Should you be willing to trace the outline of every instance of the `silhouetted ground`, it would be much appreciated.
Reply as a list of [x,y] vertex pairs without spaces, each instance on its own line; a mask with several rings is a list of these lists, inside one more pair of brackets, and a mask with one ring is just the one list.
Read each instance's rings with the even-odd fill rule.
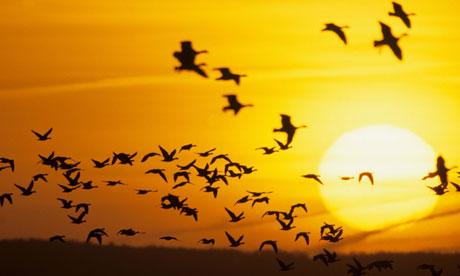
[[[69,242],[65,244],[34,240],[29,241],[19,240],[0,241],[0,275],[5,276],[22,275],[64,275],[68,276],[75,275],[81,276],[86,275],[181,275],[274,275],[346,275],[346,263],[351,263],[351,256],[339,255],[340,262],[332,264],[328,267],[318,262],[313,262],[306,254],[281,252],[278,257],[287,262],[295,261],[295,269],[287,272],[280,272],[275,253],[268,251],[248,253],[230,249],[194,249],[147,247],[142,248],[106,245],[100,246],[89,244]],[[417,266],[422,263],[434,264],[438,267],[444,269],[443,275],[458,275],[458,269],[456,264],[460,262],[460,254],[413,253],[409,254],[400,254],[387,253],[371,255],[355,255],[364,265],[372,261],[385,259],[394,260],[394,270],[379,272],[375,269],[366,275],[431,275],[427,270],[416,270]]]

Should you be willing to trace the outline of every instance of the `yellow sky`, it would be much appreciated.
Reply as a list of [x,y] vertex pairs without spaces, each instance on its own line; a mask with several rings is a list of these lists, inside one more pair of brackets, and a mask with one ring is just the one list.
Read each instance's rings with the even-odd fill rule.
[[[30,176],[38,172],[52,172],[35,164],[38,160],[37,154],[47,154],[53,151],[82,161],[82,177],[96,181],[121,178],[133,187],[100,188],[90,192],[77,191],[68,198],[94,203],[87,224],[71,225],[55,198],[62,195],[55,183],[63,183],[63,177],[54,173],[49,183],[39,184],[38,193],[28,198],[15,197],[15,205],[0,209],[0,238],[46,237],[63,232],[70,238],[81,239],[91,228],[103,226],[112,231],[131,227],[150,233],[133,239],[113,237],[112,241],[137,245],[158,244],[157,235],[174,234],[181,237],[183,246],[195,246],[198,238],[215,235],[220,245],[227,246],[223,230],[246,234],[247,249],[253,249],[263,239],[278,239],[281,247],[303,250],[304,246],[293,243],[293,232],[285,235],[273,219],[258,219],[266,209],[287,208],[293,203],[306,202],[311,214],[296,220],[297,228],[312,232],[313,240],[319,239],[319,227],[323,221],[344,224],[326,210],[315,184],[300,178],[301,174],[316,172],[323,155],[336,139],[344,133],[367,125],[386,124],[410,130],[420,137],[446,158],[448,165],[460,164],[460,130],[458,126],[460,115],[459,75],[460,21],[457,15],[460,3],[449,1],[406,1],[402,3],[407,12],[415,12],[412,29],[408,30],[398,19],[387,17],[391,1],[311,1],[192,1],[63,1],[7,1],[0,8],[0,28],[2,60],[0,71],[0,108],[2,117],[1,156],[15,158],[18,172],[0,172],[3,185],[0,192],[17,192],[11,184],[26,184]],[[168,192],[169,185],[143,173],[150,168],[165,167],[171,178],[174,167],[155,161],[128,168],[117,166],[101,170],[92,169],[90,158],[102,159],[111,155],[112,151],[143,154],[157,150],[158,143],[170,149],[192,142],[198,144],[201,151],[217,147],[219,153],[229,153],[231,158],[242,163],[256,166],[257,172],[222,188],[218,200],[197,191],[201,184],[173,192],[190,198],[190,204],[200,210],[200,223],[158,207],[160,197]],[[452,250],[460,246],[459,229],[442,230],[460,217],[453,214],[380,233],[354,243],[344,243],[341,250]],[[197,59],[206,63],[210,79],[204,79],[189,72],[177,73],[173,69],[177,64],[172,55],[181,40],[192,40],[195,48],[210,50]],[[279,113],[291,114],[295,125],[306,124],[310,127],[297,133],[291,150],[270,156],[263,156],[253,148],[272,145],[274,137],[284,138],[271,130],[280,125]],[[276,190],[271,196],[270,207],[259,206],[247,211],[246,220],[229,226],[223,207],[231,205],[248,190]],[[399,62],[386,47],[380,51],[372,47],[372,40],[381,38],[378,19],[389,24],[395,34],[408,33],[400,42],[405,61]],[[255,108],[242,110],[238,117],[221,111],[226,102],[221,94],[235,93],[243,103],[253,103]],[[229,82],[214,82],[218,74],[210,69],[225,66],[237,73],[248,74],[239,87]],[[320,31],[328,21],[352,27],[347,32],[350,45],[344,46],[334,34]],[[434,214],[455,210],[458,196],[452,191],[438,200]],[[54,127],[53,139],[44,143],[35,141],[30,129],[43,131]],[[159,194],[140,197],[132,193],[131,188],[160,188]],[[345,225],[345,236],[360,235],[359,231]],[[187,152],[179,163],[184,164],[196,157]],[[324,244],[315,242],[311,248],[321,248]],[[421,243],[428,237],[435,242],[431,244]]]

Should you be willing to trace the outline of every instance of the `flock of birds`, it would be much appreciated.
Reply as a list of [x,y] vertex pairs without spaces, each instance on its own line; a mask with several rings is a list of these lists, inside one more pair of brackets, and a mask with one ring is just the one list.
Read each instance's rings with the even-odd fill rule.
[[[190,181],[193,172],[207,184],[199,190],[217,198],[219,194],[219,184],[229,185],[229,179],[237,179],[257,171],[253,166],[248,166],[231,160],[228,154],[215,154],[216,147],[202,152],[196,152],[197,158],[184,165],[177,164],[177,170],[173,175],[174,184],[170,189],[175,190],[188,185],[196,185]],[[56,171],[61,171],[67,185],[58,184],[64,194],[69,194],[78,189],[89,190],[99,188],[91,180],[81,181],[81,162],[75,162],[71,157],[59,156],[53,152],[47,156],[39,155],[40,163]],[[290,149],[296,131],[307,126],[293,126],[290,116],[281,113],[281,128],[273,128],[273,132],[281,132],[286,134],[285,142],[274,139],[278,147],[259,147],[254,150],[262,150],[264,155],[268,155]],[[198,54],[208,52],[194,50],[190,41],[182,41],[180,51],[173,54],[180,64],[176,69],[193,71],[207,78],[206,72],[201,68],[205,63],[196,64],[195,59]],[[266,210],[261,218],[274,216],[282,231],[289,231],[296,228],[294,223],[299,211],[309,213],[305,203],[295,203],[287,210]],[[192,217],[195,221],[199,220],[199,210],[190,206],[187,198],[169,193],[161,197],[160,208],[176,211],[181,215]],[[348,274],[355,276],[363,275],[375,268],[379,271],[386,269],[393,269],[393,260],[378,260],[364,265],[355,258],[353,264],[346,264]],[[60,208],[74,210],[78,215],[67,215],[71,223],[76,224],[85,223],[91,204],[82,202],[76,203],[71,199],[59,197]],[[100,169],[118,164],[133,166],[138,153],[115,153],[101,161],[91,158],[94,168]],[[141,159],[142,163],[158,157],[164,162],[175,162],[184,151],[190,151],[198,145],[188,144],[170,152],[159,145],[159,152],[146,153]],[[439,177],[441,184],[430,188],[438,195],[446,194],[448,185],[448,172],[453,168],[446,168],[444,160],[440,155],[437,160],[437,171],[428,173],[423,179]],[[236,200],[233,206],[250,203],[251,208],[262,204],[269,205],[271,191],[247,191],[248,194]],[[402,53],[397,43],[399,39],[393,35],[389,26],[380,22],[383,39],[374,42],[375,47],[388,45],[398,59],[402,60]],[[343,240],[343,227],[325,223],[320,228],[320,241],[335,243]],[[48,173],[35,174],[27,186],[13,185],[20,191],[20,195],[27,197],[36,193],[36,183],[40,181],[47,182]],[[313,261],[320,261],[326,266],[340,261],[336,252],[332,252],[324,248],[322,253],[313,256]],[[252,106],[252,104],[240,104],[235,94],[227,94],[228,106],[223,107],[224,111],[231,110],[236,116],[242,108]],[[393,2],[394,11],[388,14],[400,18],[408,28],[412,27],[409,18],[413,13],[406,13],[400,4]],[[232,73],[228,67],[214,68],[222,74],[217,80],[232,80],[239,86],[240,79],[246,75]],[[100,244],[109,236],[103,227],[90,230],[86,238],[86,243],[94,239]],[[328,22],[322,31],[331,31],[337,34],[346,45],[348,40],[343,30],[349,26],[339,26]],[[245,219],[244,212],[237,212],[226,207],[224,209],[230,219],[228,223],[237,223]],[[238,247],[244,244],[244,235],[235,236],[225,230],[230,247]],[[164,168],[152,168],[144,174],[158,175],[165,183],[170,183]],[[13,159],[2,157],[0,171],[9,169],[14,172],[15,164]],[[278,250],[277,240],[264,240],[259,247],[259,252],[269,245],[276,255]],[[310,232],[300,231],[295,234],[295,241],[304,240],[307,246],[310,244]],[[38,141],[43,142],[51,139],[52,128],[43,134],[32,130]],[[129,228],[118,230],[117,235],[133,236],[146,233]],[[282,272],[294,269],[294,262],[285,262],[277,257],[277,261]],[[417,269],[427,269],[435,276],[441,275],[443,269],[437,270],[434,265],[422,264]],[[13,193],[2,193],[0,197],[0,206],[4,206],[6,202],[13,204]],[[324,185],[318,174],[309,173],[301,176]],[[363,172],[358,177],[360,183],[365,176],[374,185],[373,172]],[[103,182],[108,186],[127,185],[120,180],[108,180]],[[65,242],[65,235],[54,235],[48,239],[52,242]],[[213,238],[207,237],[199,240],[198,243],[214,245],[217,241]],[[134,189],[140,196],[159,191],[148,189]],[[169,241],[180,241],[176,236],[163,236],[158,239]],[[338,176],[344,181],[353,180],[355,176]],[[205,166],[199,166],[197,162],[198,158],[205,162]],[[456,189],[460,193],[460,185],[450,182]]]

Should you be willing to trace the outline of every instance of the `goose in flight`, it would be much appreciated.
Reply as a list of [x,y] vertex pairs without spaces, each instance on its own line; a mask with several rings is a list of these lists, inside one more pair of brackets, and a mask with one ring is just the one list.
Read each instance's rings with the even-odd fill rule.
[[117,234],[121,235],[132,236],[136,235],[137,234],[145,234],[145,232],[142,232],[136,231],[131,228],[127,229],[123,229],[119,230]]
[[105,160],[101,162],[94,159],[91,159],[94,164],[94,168],[104,168],[104,167],[109,165],[110,158],[109,158],[105,159]]
[[159,147],[161,152],[163,156],[163,160],[161,160],[165,162],[169,162],[179,159],[173,156],[177,153],[176,152],[175,148],[171,153],[168,153],[165,149],[160,146]]
[[409,13],[409,14],[404,11],[401,5],[395,2],[392,2],[393,6],[394,12],[388,12],[389,16],[392,16],[399,17],[404,23],[408,28],[411,28],[411,22],[409,18],[409,16],[412,16],[416,14],[414,13]]
[[93,238],[95,238],[100,246],[102,243],[102,236],[103,236],[105,232],[103,233],[99,231],[91,230],[93,231],[90,231],[87,237],[86,243],[87,241],[87,243]]
[[267,240],[263,242],[262,242],[259,248],[259,251],[261,251],[265,245],[270,245],[273,249],[275,253],[278,253],[277,241],[271,240]]
[[322,185],[323,185],[323,183],[320,179],[320,175],[314,174],[305,174],[307,175],[303,175],[301,176],[308,179],[312,179],[316,181]]
[[353,258],[355,264],[346,264],[346,265],[348,268],[347,274],[351,274],[353,276],[361,276],[366,274],[365,269],[367,268],[361,264],[354,256]]
[[214,70],[216,70],[220,71],[221,75],[218,79],[217,77],[216,80],[234,80],[237,85],[239,85],[241,76],[242,77],[247,77],[247,75],[235,74],[231,72],[229,68],[225,67],[220,67],[222,68],[214,68]]
[[274,147],[269,148],[267,147],[261,147],[254,149],[257,150],[262,150],[265,152],[262,154],[267,155],[269,155],[274,153],[279,151],[274,149],[276,148]]
[[326,230],[330,231],[328,232],[334,235],[340,230],[342,229],[342,226],[335,228],[335,224],[329,224],[325,222],[323,222],[324,224],[320,229],[320,234],[322,237]]
[[445,185],[441,183],[441,184],[438,185],[433,187],[429,186],[425,186],[427,187],[434,191],[436,194],[437,195],[441,196],[442,195],[448,192],[447,187],[447,185]]
[[201,69],[201,66],[207,65],[203,63],[197,64],[195,63],[195,59],[198,54],[204,53],[208,53],[208,50],[197,51],[192,48],[192,41],[181,41],[181,52],[177,51],[172,54],[182,65],[175,67],[175,70],[180,71],[184,70],[193,71],[206,78],[208,77],[206,73]]
[[192,208],[184,206],[182,208],[181,206],[180,214],[185,213],[185,216],[193,216],[196,222],[197,220],[198,222],[198,214],[197,216],[198,210],[196,208]]
[[134,190],[138,192],[136,193],[139,195],[144,195],[148,193],[154,192],[158,192],[158,190],[147,190],[138,189]]
[[82,189],[86,190],[90,190],[96,188],[100,187],[99,186],[95,186],[91,183],[93,183],[93,181],[88,181],[86,182],[81,182],[82,186]]
[[280,266],[280,270],[283,271],[287,271],[293,269],[294,269],[294,264],[296,263],[292,262],[288,264],[284,263],[283,261],[278,258],[276,258]]
[[198,243],[206,244],[210,244],[214,245],[215,243],[215,239],[212,238],[210,239],[203,238],[199,240]]
[[145,162],[150,158],[155,156],[159,156],[160,155],[159,153],[151,152],[152,153],[147,153],[146,156],[145,154],[141,160],[141,162]]
[[56,235],[49,238],[50,243],[51,242],[58,241],[64,243],[65,243],[64,237],[65,238],[66,236],[64,235]]
[[320,238],[320,240],[324,240],[335,243],[338,242],[344,238],[341,237],[343,233],[343,229],[340,229],[337,234],[328,233]]
[[186,144],[188,145],[184,145],[180,148],[179,153],[184,150],[188,150],[187,151],[191,150],[191,148],[195,147],[198,145],[190,144]]
[[164,169],[153,169],[146,171],[145,174],[157,174],[161,176],[165,182],[168,182],[166,175],[163,173]]
[[10,193],[4,193],[0,195],[0,207],[4,207],[3,206],[6,199],[10,204],[11,205],[13,203],[12,196],[14,194]]
[[172,189],[176,189],[183,186],[188,185],[186,184],[194,185],[193,183],[186,181],[182,181],[184,182],[181,182],[173,186]]
[[309,236],[310,232],[300,232],[296,234],[295,241],[296,241],[301,237],[303,237],[304,238],[306,243],[307,243],[308,246],[309,244]]
[[442,184],[446,186],[448,185],[448,172],[453,169],[457,167],[454,167],[456,166],[449,168],[446,167],[444,158],[442,156],[438,156],[437,158],[436,167],[437,170],[433,172],[429,172],[426,176],[421,179],[425,180],[429,178],[433,178],[437,176],[438,176]]
[[59,184],[57,185],[63,189],[64,190],[61,192],[65,193],[69,193],[79,188],[81,186],[69,187]]
[[244,196],[243,198],[241,198],[235,202],[234,206],[237,204],[242,204],[250,201],[253,200],[249,198],[249,195]]
[[340,27],[333,23],[327,23],[326,25],[325,23],[325,28],[321,30],[324,31],[331,31],[337,34],[342,41],[343,41],[346,46],[347,43],[347,39],[342,29],[347,28],[349,28],[349,26],[344,26]]
[[39,141],[44,141],[52,139],[49,136],[51,133],[53,129],[54,128],[51,128],[44,134],[43,135],[33,130],[32,131],[37,137]]
[[72,205],[73,200],[72,202],[72,200],[68,200],[60,198],[57,198],[57,200],[61,201],[62,205],[61,208],[66,209],[70,209],[74,207],[76,207]]
[[175,165],[179,168],[181,169],[179,170],[189,170],[193,165],[194,167],[194,165],[196,161],[196,159],[194,160],[188,164],[184,166],[179,165]]
[[276,139],[273,140],[278,144],[279,148],[279,150],[287,150],[293,147],[288,143],[284,144],[280,141]]
[[131,167],[133,164],[133,159],[137,154],[137,152],[133,153],[135,154],[117,153],[113,152],[113,156],[111,164],[115,164],[118,159],[120,165],[121,164],[129,164]]
[[338,177],[342,180],[347,181],[354,179],[354,177]]
[[200,188],[200,191],[204,190],[204,192],[212,193],[215,199],[217,197],[218,191],[218,189],[221,187],[213,187],[210,185],[206,185],[208,186],[204,186],[201,190]]
[[37,174],[33,176],[33,180],[36,182],[41,179],[42,180],[45,182],[47,182],[47,178],[45,177],[49,174]]
[[196,153],[200,156],[203,157],[207,157],[213,154],[213,151],[217,150],[215,149],[217,148],[213,148],[213,149],[203,152]]
[[6,167],[4,168],[10,168],[12,172],[14,172],[15,166],[14,160],[12,159],[2,157],[1,159],[0,157],[0,163],[7,164],[10,166]]
[[16,184],[14,184],[20,191],[21,189],[22,194],[21,195],[25,196],[29,196],[34,193],[36,193],[37,192],[32,190],[34,186],[34,181],[32,180],[29,184],[27,188],[25,188]]
[[80,224],[85,222],[87,221],[83,219],[86,214],[87,214],[86,212],[82,212],[77,218],[73,217],[74,216],[66,215],[71,219],[71,223],[76,224]]
[[374,183],[373,172],[363,172],[359,174],[358,182],[359,181],[360,183],[362,179],[365,175],[370,181],[372,186],[373,184],[374,186]]
[[226,97],[228,102],[228,106],[223,107],[223,111],[231,110],[233,111],[235,116],[236,116],[241,109],[245,107],[253,107],[253,104],[242,104],[238,101],[237,96],[238,95],[232,94],[226,94],[228,95],[223,95],[223,97]]
[[383,36],[383,40],[375,40],[374,43],[374,47],[380,47],[384,45],[388,45],[398,59],[401,60],[403,59],[401,48],[398,46],[398,42],[402,37],[407,36],[407,34],[403,34],[399,37],[395,37],[392,33],[391,28],[387,25],[381,22],[379,22],[379,23],[381,27],[381,31]]
[[291,225],[293,224],[294,218],[291,218],[288,223],[286,223],[283,221],[279,219],[279,215],[277,215],[276,218],[277,222],[278,221],[282,228],[281,229],[281,230],[286,231],[290,230],[294,228],[296,227]]
[[232,163],[232,162],[228,156],[228,154],[220,154],[215,156],[211,159],[210,165],[211,164],[212,164],[218,160],[218,159],[222,159],[226,161],[228,162],[226,163]]
[[182,171],[174,173],[173,177],[175,182],[176,182],[179,177],[184,177],[187,181],[187,183],[190,182],[190,176],[189,178],[190,172],[185,171]]
[[163,236],[158,239],[169,241],[173,240],[178,241],[179,241],[176,237],[170,236]]
[[236,241],[226,230],[225,233],[227,237],[227,238],[231,244],[230,243],[230,247],[237,247],[243,244],[245,244],[242,240],[244,237],[244,235],[241,235]]
[[333,263],[341,260],[337,259],[337,255],[336,252],[331,253],[331,252],[326,249],[324,249],[322,250],[326,253],[316,255],[313,257],[313,261],[320,260],[321,260],[327,267],[329,263]]
[[248,193],[252,195],[252,197],[259,197],[265,194],[269,194],[273,193],[273,191],[267,192],[259,192],[245,191]]
[[128,185],[119,180],[115,181],[108,180],[110,181],[102,181],[108,184],[107,185],[107,186],[111,186],[122,185]]
[[388,269],[393,270],[392,263],[395,261],[387,260],[382,260],[378,261],[375,261],[371,263],[368,264],[367,267],[369,270],[369,271],[373,269],[374,267],[378,269],[379,273],[380,272],[385,269]]
[[280,113],[281,119],[282,127],[277,129],[274,129],[273,132],[285,132],[287,135],[287,140],[286,145],[289,145],[292,141],[297,129],[302,128],[304,128],[308,127],[306,125],[298,126],[299,127],[294,126],[291,122],[291,118],[289,115],[281,114]]
[[237,222],[245,218],[244,216],[244,212],[242,212],[237,216],[230,210],[225,207],[224,207],[227,212],[231,218],[232,219],[228,222]]
[[86,203],[80,203],[76,205],[75,204],[76,211],[74,212],[78,212],[81,209],[83,209],[83,213],[88,214],[89,212],[89,206],[92,204]]
[[253,201],[251,205],[252,208],[256,203],[261,203],[266,202],[264,203],[269,204],[269,200],[270,200],[269,198],[265,196],[266,197],[258,198],[253,199]]

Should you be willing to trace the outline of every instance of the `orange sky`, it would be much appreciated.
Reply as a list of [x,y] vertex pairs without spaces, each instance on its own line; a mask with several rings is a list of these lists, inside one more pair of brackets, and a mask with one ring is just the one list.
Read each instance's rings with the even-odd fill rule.
[[[158,241],[159,235],[172,234],[182,238],[181,246],[196,246],[196,240],[203,237],[216,237],[219,246],[227,246],[224,230],[237,234],[245,233],[246,245],[241,249],[254,250],[264,239],[278,239],[281,248],[305,250],[305,246],[292,242],[297,229],[312,232],[312,251],[327,245],[319,242],[319,227],[324,220],[345,226],[345,239],[339,248],[346,251],[411,250],[455,250],[460,246],[459,229],[451,227],[452,221],[458,221],[459,215],[442,216],[348,242],[346,237],[360,237],[360,230],[350,227],[327,211],[316,184],[301,178],[301,174],[317,172],[322,157],[337,138],[346,132],[368,125],[387,124],[412,131],[445,157],[449,166],[460,164],[460,131],[457,127],[460,116],[459,74],[460,20],[457,15],[460,3],[449,1],[406,1],[402,4],[408,12],[415,12],[412,29],[408,30],[398,19],[387,17],[392,1],[354,1],[350,4],[339,1],[259,1],[244,2],[172,1],[162,4],[149,1],[77,1],[73,3],[53,0],[33,1],[5,1],[0,12],[2,66],[0,70],[0,111],[3,118],[0,155],[17,161],[17,172],[1,171],[1,192],[15,192],[14,205],[0,208],[0,238],[45,238],[61,232],[71,239],[81,240],[93,227],[106,227],[112,234],[122,228],[132,228],[149,233],[138,237],[128,238],[111,235],[111,241],[118,243],[172,245]],[[157,160],[141,164],[138,156],[132,169],[119,165],[100,170],[92,168],[91,158],[100,159],[111,156],[112,151],[143,154],[158,150],[158,143],[170,150],[191,142],[199,145],[197,151],[217,147],[217,153],[229,153],[232,160],[255,166],[258,171],[222,187],[217,200],[199,190],[203,182],[172,192],[189,198],[190,204],[200,210],[200,223],[171,211],[159,209],[159,198],[169,192],[171,185],[143,172],[153,168],[166,168],[170,179],[175,167]],[[97,182],[108,179],[123,179],[130,186],[80,191],[64,196],[55,184],[65,182],[61,175],[37,164],[39,155],[53,152],[82,161],[82,179]],[[188,72],[178,73],[172,69],[178,64],[171,54],[179,48],[180,40],[192,40],[195,48],[210,50],[197,59],[206,62],[210,80]],[[273,145],[273,138],[283,138],[282,134],[273,134],[272,129],[280,125],[279,113],[291,114],[295,125],[306,124],[310,127],[297,133],[291,150],[265,157],[253,148]],[[261,205],[252,209],[240,206],[235,210],[245,210],[247,219],[231,226],[222,207],[231,205],[248,190],[274,190],[269,207]],[[298,228],[284,234],[273,219],[259,217],[267,209],[285,209],[297,202],[306,202],[310,213],[295,220]],[[386,47],[380,51],[372,47],[372,41],[381,37],[378,19],[392,26],[394,34],[406,32],[410,35],[400,40],[405,61],[399,62]],[[87,223],[76,226],[71,224],[55,198],[63,197],[93,204]],[[24,185],[38,172],[50,173],[49,183],[38,183],[37,194],[28,198],[20,197],[13,183]],[[237,117],[221,111],[227,93],[235,93],[243,103],[254,103],[254,108],[242,110]],[[234,72],[248,75],[238,87],[234,83],[213,81],[219,75],[210,68],[229,66]],[[319,32],[327,21],[350,26],[348,31],[349,45],[345,46],[333,34]],[[452,191],[439,199],[433,215],[457,210],[458,195]],[[42,143],[36,141],[30,129],[44,132],[53,126],[52,140]],[[161,192],[141,197],[134,195],[133,188],[158,188]],[[185,164],[197,156],[192,152],[181,155],[178,164]]]

